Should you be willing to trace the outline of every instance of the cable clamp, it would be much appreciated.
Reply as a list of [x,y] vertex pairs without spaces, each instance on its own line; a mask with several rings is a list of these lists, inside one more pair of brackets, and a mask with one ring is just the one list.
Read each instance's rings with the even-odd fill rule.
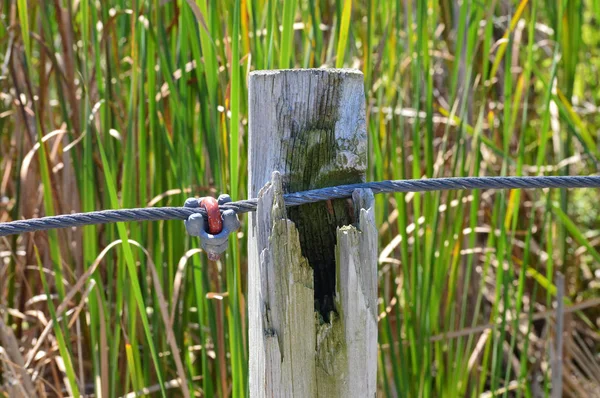
[[229,235],[239,229],[240,223],[237,215],[234,210],[228,210],[220,211],[219,206],[231,202],[230,196],[226,194],[222,194],[216,200],[212,197],[190,198],[186,200],[184,207],[193,208],[205,208],[208,217],[204,217],[201,213],[192,214],[188,219],[184,221],[186,229],[189,235],[200,237],[201,246],[207,253],[209,260],[213,261],[217,261],[222,253],[227,249]]

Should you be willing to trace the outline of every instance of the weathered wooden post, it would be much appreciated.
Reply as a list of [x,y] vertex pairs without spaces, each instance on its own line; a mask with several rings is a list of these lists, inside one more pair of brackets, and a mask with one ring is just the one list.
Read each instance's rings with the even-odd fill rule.
[[377,236],[373,212],[373,193],[369,190],[357,190],[352,199],[323,202],[286,209],[283,203],[284,193],[364,181],[367,162],[367,142],[363,74],[357,71],[333,69],[254,71],[249,78],[249,197],[259,197],[258,211],[249,217],[249,254],[248,297],[249,305],[250,397],[316,397],[372,397],[376,395],[377,337],[376,303],[377,299]]

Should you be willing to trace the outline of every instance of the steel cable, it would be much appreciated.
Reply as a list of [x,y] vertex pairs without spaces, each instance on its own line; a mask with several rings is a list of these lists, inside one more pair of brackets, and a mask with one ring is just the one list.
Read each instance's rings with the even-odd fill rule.
[[[401,192],[420,192],[454,190],[492,189],[496,190],[507,189],[575,188],[600,188],[600,176],[536,176],[534,177],[466,177],[440,178],[413,180],[392,180],[344,185],[287,194],[283,195],[286,207],[302,205],[321,201],[351,197],[355,189],[371,189],[374,194]],[[77,227],[118,222],[173,220],[184,220],[196,212],[206,215],[204,210],[184,207],[150,207],[99,211],[53,216],[0,223],[0,236],[5,236],[52,229]],[[230,209],[239,214],[255,211],[257,207],[257,198],[227,203],[220,206],[221,211]]]

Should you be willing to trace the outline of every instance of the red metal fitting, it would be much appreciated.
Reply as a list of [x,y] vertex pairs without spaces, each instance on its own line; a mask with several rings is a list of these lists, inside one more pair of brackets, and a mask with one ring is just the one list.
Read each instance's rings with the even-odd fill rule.
[[223,223],[218,203],[216,199],[212,197],[204,197],[199,199],[199,206],[205,209],[207,213],[208,219],[208,232],[214,235],[218,234],[222,231],[223,227]]

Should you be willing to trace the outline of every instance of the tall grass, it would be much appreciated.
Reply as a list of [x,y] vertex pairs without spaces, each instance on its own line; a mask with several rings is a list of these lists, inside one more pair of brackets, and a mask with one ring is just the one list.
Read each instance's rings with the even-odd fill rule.
[[[1,0],[0,19],[0,221],[105,208],[181,205],[187,197],[230,193],[234,200],[245,198],[247,158],[247,74],[254,69],[302,67],[354,67],[364,71],[370,151],[369,180],[450,176],[595,174],[600,160],[599,132],[600,0],[384,1],[320,0],[171,0],[44,1]],[[377,196],[376,211],[380,240],[379,392],[384,396],[535,396],[551,394],[556,270],[567,276],[564,389],[574,396],[593,396],[600,387],[598,348],[600,215],[594,190],[508,192],[455,192]],[[11,333],[0,337],[0,396],[24,393],[14,381],[27,376],[40,396],[96,395],[245,396],[247,392],[246,234],[242,229],[220,262],[209,262],[178,221],[138,224],[115,224],[0,239],[0,319]]]

